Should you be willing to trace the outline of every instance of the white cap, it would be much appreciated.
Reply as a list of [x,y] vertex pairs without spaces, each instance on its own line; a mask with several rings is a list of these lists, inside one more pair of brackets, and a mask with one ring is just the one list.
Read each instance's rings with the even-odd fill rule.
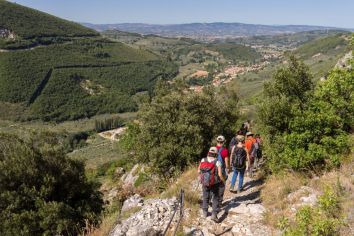
[[218,151],[216,147],[212,147],[209,149],[209,153],[217,154],[218,152]]
[[217,137],[217,141],[220,142],[224,142],[225,141],[225,137],[221,135]]

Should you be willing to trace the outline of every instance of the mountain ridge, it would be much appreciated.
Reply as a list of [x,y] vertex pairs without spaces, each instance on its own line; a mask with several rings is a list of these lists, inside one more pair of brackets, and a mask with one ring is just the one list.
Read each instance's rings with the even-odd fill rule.
[[100,32],[113,29],[134,33],[147,34],[155,34],[160,36],[175,37],[207,38],[209,37],[222,38],[226,38],[265,35],[274,35],[288,33],[293,33],[317,30],[339,30],[354,31],[354,29],[349,29],[337,27],[304,25],[275,25],[253,24],[241,23],[237,22],[233,23],[221,22],[214,22],[210,23],[198,23],[176,24],[156,24],[134,23],[103,24],[80,23],[83,25]]

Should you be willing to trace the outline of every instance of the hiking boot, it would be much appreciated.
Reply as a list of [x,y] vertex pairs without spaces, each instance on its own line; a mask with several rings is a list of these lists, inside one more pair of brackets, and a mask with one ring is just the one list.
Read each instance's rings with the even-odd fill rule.
[[232,192],[234,191],[234,186],[230,186],[230,187],[229,191]]
[[207,218],[208,214],[208,212],[207,211],[203,211],[203,217],[206,218]]
[[241,193],[241,189],[237,189],[237,194],[240,194]]
[[211,219],[213,221],[216,223],[219,223],[219,220],[216,214],[212,214]]

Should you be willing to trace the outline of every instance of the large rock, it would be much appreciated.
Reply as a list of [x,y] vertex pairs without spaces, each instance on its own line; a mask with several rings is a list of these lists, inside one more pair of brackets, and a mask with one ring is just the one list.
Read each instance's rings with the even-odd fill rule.
[[247,204],[243,204],[243,203],[241,204],[236,207],[230,209],[229,212],[229,213],[234,214],[249,214],[250,210],[246,205]]
[[[175,197],[171,199],[150,199],[145,201],[142,205],[141,210],[135,213],[117,225],[115,227],[110,234],[110,236],[145,236],[160,235],[166,227],[174,211],[177,201]],[[134,203],[142,203],[138,196],[133,196],[132,200],[127,203],[127,207],[132,205]],[[178,212],[174,218],[173,224],[178,220]]]
[[254,216],[262,216],[265,212],[266,211],[265,207],[261,204],[249,204],[248,206],[250,214]]
[[121,211],[124,212],[125,212],[133,208],[138,207],[142,207],[144,203],[144,201],[142,197],[140,195],[136,194],[134,195],[128,199],[124,201]]
[[140,168],[139,164],[137,164],[127,173],[123,174],[122,178],[121,176],[121,181],[122,181],[124,186],[134,186],[134,184],[138,177],[138,175],[137,173],[139,168]]
[[298,190],[294,192],[289,194],[287,197],[288,200],[291,204],[290,208],[293,213],[294,213],[300,208],[304,206],[313,206],[317,204],[318,198],[319,193],[317,192],[313,189],[307,186],[301,186]]

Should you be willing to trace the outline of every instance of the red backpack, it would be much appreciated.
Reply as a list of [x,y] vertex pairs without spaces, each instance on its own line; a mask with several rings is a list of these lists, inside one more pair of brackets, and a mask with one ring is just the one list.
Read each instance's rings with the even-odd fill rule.
[[208,162],[205,157],[205,160],[201,162],[200,167],[200,181],[202,185],[206,187],[210,187],[218,183],[219,182],[218,171],[216,165],[217,159],[213,162]]

